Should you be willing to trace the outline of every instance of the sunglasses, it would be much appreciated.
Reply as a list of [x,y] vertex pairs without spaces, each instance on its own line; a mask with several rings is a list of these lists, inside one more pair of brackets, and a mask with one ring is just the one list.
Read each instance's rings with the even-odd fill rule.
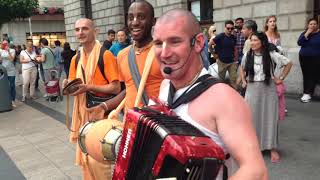
[[228,27],[225,29],[230,30],[234,30],[234,27],[230,28]]

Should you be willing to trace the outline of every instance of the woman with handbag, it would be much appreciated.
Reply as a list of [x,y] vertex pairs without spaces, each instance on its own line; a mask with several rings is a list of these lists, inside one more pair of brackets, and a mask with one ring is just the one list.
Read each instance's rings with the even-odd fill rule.
[[[271,15],[266,18],[264,29],[268,39],[269,43],[274,47],[270,48],[273,49],[278,52],[284,55],[283,49],[281,46],[281,38],[277,28],[277,19],[275,15]],[[286,84],[282,83],[277,86],[278,103],[279,111],[279,120],[284,120],[286,112],[287,112],[284,94],[285,94],[286,90],[285,85]],[[279,75],[283,69],[282,68],[284,67],[276,66],[275,71],[274,71],[276,75]]]
[[[271,150],[271,162],[279,162],[280,156],[277,150],[278,146],[278,129],[279,131],[278,122],[278,98],[276,92],[276,85],[281,83],[290,71],[292,64],[289,59],[274,51],[270,51],[267,36],[262,32],[257,32],[252,34],[251,39],[251,49],[245,54],[244,54],[240,68],[240,73],[242,81],[242,86],[247,88],[245,99],[248,103],[252,111],[254,124],[259,142],[261,150]],[[284,66],[283,70],[280,74],[280,76],[274,76],[274,72],[275,64]]]
[[33,44],[32,42],[28,42],[27,41],[26,50],[22,50],[20,54],[20,62],[22,65],[22,76],[23,80],[22,97],[22,101],[24,102],[26,98],[28,92],[28,88],[30,85],[30,97],[31,99],[35,99],[35,86],[37,75],[36,60],[35,62],[36,54],[34,50],[33,52]]

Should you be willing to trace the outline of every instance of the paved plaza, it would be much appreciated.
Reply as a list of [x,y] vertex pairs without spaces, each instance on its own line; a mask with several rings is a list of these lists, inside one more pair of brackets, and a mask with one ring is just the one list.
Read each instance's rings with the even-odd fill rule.
[[[69,133],[64,123],[66,102],[65,100],[61,102],[47,102],[44,98],[40,98],[34,101],[29,100],[25,103],[20,102],[16,104],[19,106],[12,111],[4,113],[0,113],[0,180],[21,180],[25,179],[36,180],[81,180],[81,171],[74,165],[75,157],[75,146],[68,141]],[[268,167],[271,180],[314,180],[319,179],[318,175],[320,171],[320,101],[313,101],[310,103],[304,104],[298,101],[298,97],[293,95],[287,97],[287,107],[289,111],[287,118],[280,126],[280,152],[282,156],[281,162],[277,164],[270,163],[270,154],[265,152],[264,156]]]

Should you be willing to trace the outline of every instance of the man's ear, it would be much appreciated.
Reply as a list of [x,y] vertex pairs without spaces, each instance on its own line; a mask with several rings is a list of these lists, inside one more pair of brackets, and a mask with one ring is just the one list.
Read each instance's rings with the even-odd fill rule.
[[95,36],[96,37],[97,37],[100,31],[100,29],[99,28],[95,28],[94,32]]
[[154,26],[156,22],[156,18],[153,18],[152,21],[152,26]]
[[198,33],[195,37],[195,41],[194,48],[196,52],[202,52],[200,51],[204,48],[205,38],[203,33]]

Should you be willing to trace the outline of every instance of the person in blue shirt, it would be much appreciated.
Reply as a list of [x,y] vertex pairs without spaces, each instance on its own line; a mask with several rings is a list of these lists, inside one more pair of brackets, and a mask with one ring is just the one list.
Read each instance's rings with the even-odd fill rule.
[[302,70],[303,78],[303,95],[300,100],[305,103],[309,102],[311,99],[311,95],[313,94],[317,81],[319,82],[320,80],[320,75],[319,71],[320,67],[320,33],[318,21],[316,18],[312,18],[308,20],[306,31],[302,32],[298,40],[298,45],[302,47],[301,48],[299,53],[299,57],[300,65]]
[[117,33],[117,42],[112,45],[109,50],[110,50],[115,57],[117,57],[118,53],[123,49],[127,47],[129,44],[127,40],[127,36],[125,31],[123,30],[119,30]]
[[218,72],[220,79],[225,80],[226,78],[226,72],[228,71],[231,86],[235,89],[237,89],[236,81],[237,77],[238,57],[238,50],[236,47],[236,38],[233,34],[234,29],[234,25],[233,21],[229,20],[228,19],[225,23],[225,28],[224,32],[217,35],[214,39],[210,40],[209,44],[209,48],[212,48],[213,45],[215,45],[215,51],[217,55]]

